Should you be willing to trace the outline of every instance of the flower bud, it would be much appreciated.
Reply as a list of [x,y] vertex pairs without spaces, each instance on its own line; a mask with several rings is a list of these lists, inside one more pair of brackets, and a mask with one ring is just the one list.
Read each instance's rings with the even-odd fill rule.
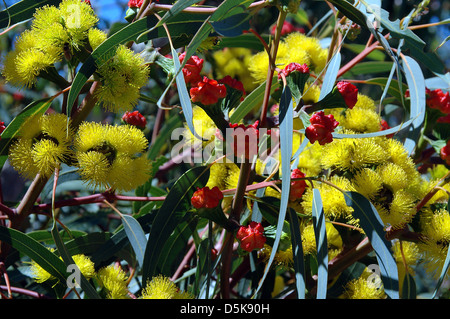
[[[200,58],[197,56],[191,56],[186,63],[182,70],[184,77],[186,83],[191,85],[193,86],[197,86],[197,83],[202,81],[202,77],[201,77],[200,73],[203,67],[204,60]],[[186,56],[186,52],[184,52],[179,56],[179,60],[181,64]]]
[[324,145],[324,144],[332,142],[333,138],[332,133],[339,124],[334,118],[333,114],[325,115],[323,111],[320,111],[311,116],[310,121],[311,125],[306,128],[305,133],[306,137],[309,139],[312,144],[318,141],[320,145]]
[[289,64],[278,74],[278,78],[280,81],[281,77],[281,73],[285,75],[285,77],[289,76],[292,72],[298,72],[304,74],[309,74],[309,69],[307,65],[305,64],[301,64],[293,62]]
[[218,80],[218,83],[227,85],[229,87],[237,91],[240,91],[241,93],[240,101],[243,101],[246,94],[243,84],[243,83],[236,79],[233,79],[231,76],[227,75],[222,79]]
[[[0,123],[0,135],[6,128],[5,123],[2,121]],[[0,138],[1,140],[1,135]]]
[[191,198],[191,202],[194,207],[198,209],[205,208],[214,208],[218,206],[223,198],[223,194],[217,186],[216,186],[211,189],[208,187],[204,187],[196,191]]
[[440,153],[440,157],[445,161],[447,165],[450,165],[450,141],[447,141],[447,144],[443,147],[441,148]]
[[[299,199],[303,194],[307,186],[306,181],[302,180],[296,180],[292,181],[291,182],[290,191],[290,195],[289,199],[292,201]],[[305,174],[298,169],[294,169],[291,174],[291,178],[293,179],[298,178],[304,178]]]
[[203,105],[207,105],[216,104],[220,98],[226,98],[226,88],[224,84],[220,84],[215,80],[209,79],[205,76],[202,81],[197,83],[197,86],[190,89],[190,93],[192,102],[196,103],[200,103]]
[[259,223],[252,221],[247,227],[241,226],[238,231],[236,237],[240,242],[240,246],[244,251],[250,252],[255,249],[259,249],[263,248],[266,241],[266,237],[264,235],[264,227]]
[[131,8],[139,8],[141,7],[144,0],[129,0],[128,3],[128,7]]
[[449,92],[444,93],[441,89],[429,90],[427,87],[426,91],[427,97],[426,101],[427,105],[431,108],[437,109],[446,114],[450,112],[450,97]]
[[129,112],[127,111],[122,117],[122,121],[127,124],[135,126],[141,129],[144,129],[146,126],[147,122],[145,117],[137,111]]
[[348,82],[344,81],[339,81],[336,85],[337,89],[341,94],[345,101],[349,109],[353,108],[357,101],[358,89],[352,84]]

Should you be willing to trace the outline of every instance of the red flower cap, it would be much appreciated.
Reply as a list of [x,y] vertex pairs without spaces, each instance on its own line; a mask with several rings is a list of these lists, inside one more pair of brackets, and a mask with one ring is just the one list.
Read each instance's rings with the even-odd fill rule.
[[266,237],[264,235],[264,227],[259,223],[252,221],[247,227],[241,226],[238,231],[236,237],[240,242],[240,246],[244,251],[250,252],[255,249],[259,249],[263,248],[266,241]]
[[135,126],[141,129],[143,129],[145,128],[147,123],[146,119],[139,111],[135,111],[131,112],[131,113],[127,111],[122,117],[123,122],[127,123],[127,124]]
[[347,104],[348,108],[352,109],[356,103],[357,101],[358,90],[355,85],[352,84],[346,81],[339,81],[336,85],[336,86],[338,90],[341,94],[344,99],[346,104]]
[[[0,135],[6,128],[5,123],[2,121],[0,123]],[[1,135],[0,138],[1,140]]]
[[128,3],[128,7],[131,8],[139,8],[141,7],[144,0],[129,0]]
[[204,187],[197,190],[193,195],[191,199],[191,203],[194,207],[198,209],[203,208],[214,208],[218,206],[223,198],[223,194],[217,186],[216,186],[211,189],[208,187]]
[[441,148],[440,153],[440,157],[445,161],[447,165],[450,165],[450,141],[447,141],[447,144],[443,147]]
[[289,64],[278,74],[278,79],[280,80],[282,76],[280,75],[282,74],[286,75],[284,76],[286,77],[293,72],[297,71],[298,72],[305,74],[309,74],[310,71],[307,65],[308,64],[301,64],[293,62]]
[[[197,85],[197,83],[202,81],[202,77],[201,77],[200,73],[203,67],[204,60],[200,58],[197,56],[191,56],[186,63],[182,70],[185,80],[185,82],[195,86]],[[182,63],[186,55],[186,52],[182,52],[184,53],[180,54],[179,59],[180,63]]]
[[450,125],[450,114],[445,115],[447,116],[439,117],[436,122],[439,123],[449,123]]
[[438,109],[443,113],[447,114],[450,113],[450,97],[449,92],[444,93],[441,89],[430,90],[426,88],[427,99],[426,100],[427,105],[431,108]]
[[256,123],[247,126],[243,124],[230,123],[229,126],[233,129],[232,140],[231,144],[233,148],[234,154],[238,159],[244,156],[245,159],[250,160],[258,153],[258,147],[259,131],[258,129],[259,121],[254,122]]
[[[296,31],[303,33],[305,32],[304,28],[299,27],[295,27],[294,25],[287,21],[284,21],[281,32],[281,35],[285,35]],[[274,25],[271,30],[271,34],[274,35],[277,27],[277,25]]]
[[339,124],[334,118],[333,114],[325,115],[323,111],[320,111],[315,113],[315,114],[311,116],[310,121],[311,125],[306,128],[305,133],[306,137],[309,139],[312,144],[318,141],[320,145],[324,145],[324,144],[332,142],[333,138],[332,133]]
[[[382,119],[380,122],[380,131],[383,131],[391,128],[386,120]],[[390,134],[386,135],[386,137],[390,138],[394,136],[394,134]]]
[[[302,197],[303,194],[307,185],[305,180],[298,180],[296,181],[291,181],[290,185],[290,195],[289,199],[292,201],[296,200]],[[294,169],[291,174],[291,179],[298,178],[304,178],[305,174],[299,169]]]
[[223,84],[225,84],[234,89],[241,91],[242,93],[241,101],[244,100],[246,93],[242,82],[238,80],[231,77],[232,76],[227,75],[222,79],[218,80],[218,83]]
[[220,84],[215,80],[209,79],[205,76],[202,81],[197,83],[197,86],[190,89],[191,100],[195,103],[198,102],[204,105],[209,105],[214,104],[218,102],[219,98],[226,98],[226,88],[224,84]]

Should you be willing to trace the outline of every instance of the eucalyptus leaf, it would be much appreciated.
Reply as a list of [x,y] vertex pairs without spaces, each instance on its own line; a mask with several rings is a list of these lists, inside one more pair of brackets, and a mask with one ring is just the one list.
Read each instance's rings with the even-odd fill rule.
[[347,205],[353,208],[353,216],[357,219],[359,219],[359,224],[367,236],[375,252],[383,284],[384,290],[389,297],[393,299],[399,299],[399,291],[398,272],[396,263],[391,251],[392,244],[386,240],[383,222],[381,220],[376,209],[370,201],[361,194],[354,192],[344,192],[345,201]]

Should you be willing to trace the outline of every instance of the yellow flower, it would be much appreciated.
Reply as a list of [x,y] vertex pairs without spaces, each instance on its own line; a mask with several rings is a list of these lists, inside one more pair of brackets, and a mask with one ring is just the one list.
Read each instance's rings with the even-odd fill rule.
[[372,281],[370,276],[375,276],[371,271],[366,268],[362,275],[358,278],[352,280],[346,284],[345,288],[345,292],[343,297],[349,299],[385,299],[386,297],[383,287],[380,287]]
[[[286,37],[284,41],[290,49],[290,53],[289,54],[292,61],[289,62],[296,62],[301,64],[306,63],[314,72],[318,73],[325,67],[328,54],[328,50],[322,48],[320,44],[319,39],[312,37],[306,36],[305,34],[298,32],[293,32]],[[304,51],[308,57],[310,61],[302,60],[303,54],[301,51]]]
[[421,216],[421,220],[420,225],[422,229],[421,233],[423,234],[424,238],[423,242],[419,243],[419,247],[423,255],[423,258],[425,262],[425,267],[426,271],[432,274],[436,277],[438,277],[445,261],[450,241],[450,213],[446,210],[442,209],[435,212],[429,212],[428,215],[424,214],[426,216]]
[[[336,254],[335,250],[341,251],[343,246],[343,242],[341,237],[339,233],[332,223],[327,221],[325,224],[326,230],[329,258],[331,253]],[[302,245],[304,254],[317,254],[317,249],[315,233],[313,224],[309,223],[301,232],[302,240]]]
[[19,132],[19,138],[10,148],[9,153],[9,157],[11,164],[20,174],[26,178],[31,179],[38,173],[46,177],[50,176],[54,171],[62,162],[66,162],[70,158],[72,154],[69,148],[73,134],[73,130],[70,125],[67,125],[68,118],[63,114],[54,113],[49,115],[40,116],[36,116],[30,119],[23,124]]
[[70,36],[70,42],[71,46],[77,49],[80,46],[84,45],[88,35],[88,31],[97,24],[98,18],[95,14],[92,7],[87,3],[83,1],[73,0],[64,0],[59,6],[60,11],[63,25],[67,30]]
[[194,136],[186,124],[184,134],[185,137],[191,145],[205,147],[211,143],[215,140],[215,135],[217,128],[214,122],[201,107],[197,106],[192,107],[193,115],[193,122],[196,132],[199,136],[203,138],[203,142],[195,136]]
[[248,70],[249,68],[250,59],[252,54],[250,49],[242,48],[224,48],[223,50],[217,51],[213,53],[213,57],[215,64],[214,70],[216,74],[217,78],[222,78],[228,75],[242,82],[245,90],[248,93],[252,91],[256,86],[253,79]]
[[133,126],[122,126],[102,125],[98,123],[90,122],[83,122],[80,127],[74,143],[79,170],[81,177],[89,184],[95,187],[110,188],[121,191],[129,191],[146,182],[149,177],[151,167],[151,163],[144,154],[148,143],[142,131]]
[[[95,276],[95,271],[94,264],[89,257],[83,254],[78,254],[71,257],[77,266],[82,274],[87,280]],[[42,283],[49,280],[55,280],[56,278],[49,273],[33,260],[31,262],[30,270],[34,278],[37,283]],[[52,253],[56,250],[52,248],[48,248]]]
[[[314,182],[314,186],[320,191],[321,197],[323,200],[324,213],[327,219],[334,220],[338,218],[342,218],[346,219],[351,223],[355,222],[352,215],[353,209],[346,205],[345,198],[342,192],[334,187],[327,184]],[[311,187],[307,187],[303,197],[302,206],[304,210],[305,214],[312,215],[312,210],[313,190]],[[335,175],[328,180],[339,188],[345,191],[351,191],[353,188],[349,180],[344,177]]]
[[161,275],[152,278],[152,280],[148,282],[146,287],[143,290],[140,299],[193,299],[194,297],[189,293],[185,292],[181,292],[175,284],[168,278]]
[[[249,66],[249,70],[254,79],[257,84],[261,83],[265,81],[267,77],[267,73],[269,64],[269,59],[268,55],[266,51],[262,51],[252,56]],[[297,61],[290,61],[289,56],[289,48],[284,42],[280,42],[279,45],[276,59],[275,63],[278,68],[283,69],[288,63],[293,62]],[[276,77],[276,71],[275,74]]]
[[88,40],[92,50],[94,50],[107,39],[107,34],[103,31],[95,28],[91,28],[88,32]]
[[380,138],[373,137],[375,138],[351,138],[335,139],[331,143],[324,145],[322,160],[323,167],[327,169],[352,170],[360,169],[366,167],[383,163],[389,159],[389,155],[380,143]]
[[127,277],[125,273],[120,266],[116,267],[112,265],[110,265],[100,269],[97,274],[98,281],[102,288],[104,288],[106,292],[106,297],[109,299],[126,299],[128,296]]
[[138,100],[140,94],[140,90],[147,82],[149,74],[149,69],[140,55],[136,54],[125,46],[122,45],[117,48],[115,55],[110,60],[99,62],[97,72],[100,78],[101,85],[96,94],[100,101],[106,109],[114,112],[131,110]]

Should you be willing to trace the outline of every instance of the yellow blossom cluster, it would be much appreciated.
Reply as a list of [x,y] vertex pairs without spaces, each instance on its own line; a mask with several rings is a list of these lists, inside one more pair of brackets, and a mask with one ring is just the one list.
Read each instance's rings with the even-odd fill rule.
[[[128,288],[130,278],[119,264],[104,266],[96,270],[94,264],[89,257],[83,254],[78,254],[71,257],[83,276],[87,279],[97,283],[97,288],[100,295],[108,299],[130,299],[131,295]],[[191,299],[194,297],[188,292],[181,291],[169,278],[160,275],[152,278],[142,290],[139,299]],[[41,283],[48,282],[53,284],[57,284],[58,280],[38,264],[35,260],[31,260],[30,272],[37,283]],[[49,248],[53,253],[56,249]]]

